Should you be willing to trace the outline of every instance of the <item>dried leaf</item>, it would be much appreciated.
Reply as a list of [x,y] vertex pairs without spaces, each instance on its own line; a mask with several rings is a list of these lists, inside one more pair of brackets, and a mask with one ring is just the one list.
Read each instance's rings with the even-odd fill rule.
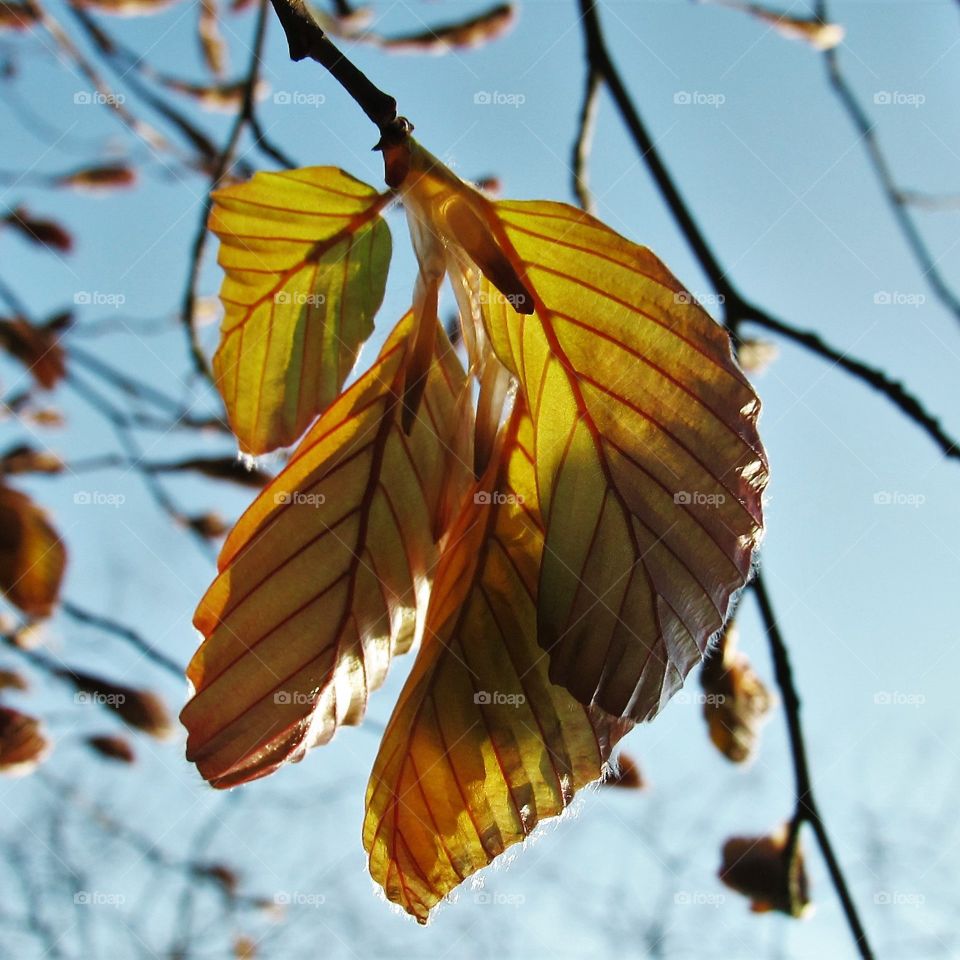
[[162,12],[181,0],[74,0],[80,7],[92,10],[98,13],[122,16],[131,16],[150,15]]
[[54,182],[55,186],[96,193],[100,193],[134,186],[137,180],[137,174],[134,168],[123,165],[102,165],[82,168],[57,178]]
[[228,523],[216,512],[208,512],[186,517],[185,521],[188,527],[203,537],[212,540],[218,539],[226,535],[230,528]]
[[189,458],[168,463],[150,465],[151,471],[162,473],[195,472],[211,479],[230,481],[246,487],[261,488],[271,480],[270,475],[261,469],[237,457],[201,457]]
[[39,245],[64,253],[69,253],[73,247],[73,239],[70,233],[57,222],[50,220],[33,217],[24,208],[18,208],[7,214],[0,222],[6,223],[26,238]]
[[223,39],[220,29],[218,9],[216,0],[201,0],[199,7],[198,36],[204,61],[209,70],[216,76],[221,76],[226,72],[228,49]]
[[46,617],[51,614],[59,599],[59,593],[67,558],[66,549],[44,512],[26,494],[0,485],[0,588],[9,601],[30,617]]
[[28,30],[37,23],[40,17],[38,10],[32,2],[19,3],[11,2],[0,2],[0,30],[6,29],[15,30]]
[[712,742],[723,755],[736,764],[746,762],[755,754],[761,728],[773,706],[773,697],[754,671],[746,655],[737,649],[737,629],[732,623],[726,627],[715,649],[711,650],[704,663],[701,673],[701,682],[705,695],[703,710]]
[[95,735],[87,738],[86,742],[93,751],[106,758],[128,764],[133,764],[136,760],[134,749],[127,739],[114,735]]
[[34,325],[21,318],[0,318],[0,347],[26,366],[38,384],[45,389],[52,389],[65,376],[65,353],[59,342],[59,332],[55,327]]
[[316,416],[335,399],[372,328],[374,316],[382,300],[391,250],[390,233],[380,213],[389,197],[334,168],[311,168],[281,173],[259,173],[248,183],[217,191],[209,226],[220,237],[219,263],[227,273],[220,293],[226,309],[213,370],[242,450],[256,454],[293,443]]
[[232,897],[236,894],[240,880],[238,875],[234,869],[221,863],[202,864],[195,868],[196,875],[211,879],[216,882],[228,897]]
[[750,898],[753,912],[778,911],[794,917],[802,917],[810,911],[808,884],[802,852],[798,846],[792,866],[788,861],[787,848],[789,829],[785,826],[772,834],[756,837],[737,837],[729,839],[724,845],[719,876],[724,884]]
[[17,671],[9,670],[0,670],[0,690],[7,689],[14,689],[20,691],[24,691],[28,690],[29,686],[28,682],[24,676]]
[[187,756],[214,786],[227,787],[264,775],[331,738],[340,725],[360,722],[369,691],[381,684],[393,655],[407,651],[414,637],[418,600],[435,560],[435,517],[442,498],[455,399],[463,389],[464,375],[449,347],[433,365],[424,402],[427,411],[407,438],[399,426],[398,395],[410,325],[409,314],[391,334],[376,364],[320,417],[285,467],[244,514],[225,544],[217,564],[220,572],[198,608],[194,624],[206,638],[187,669],[195,693],[180,716],[188,731]]
[[78,702],[98,705],[113,711],[129,726],[160,740],[168,739],[176,734],[176,729],[167,709],[160,697],[151,691],[113,683],[96,675],[63,669],[57,671],[58,675],[73,684],[78,691]]
[[401,36],[379,38],[380,45],[393,52],[427,52],[440,54],[455,50],[480,46],[501,37],[514,25],[516,18],[515,6],[510,3],[499,4],[480,14],[465,20],[436,26],[423,31]]
[[779,355],[779,347],[774,343],[769,341],[753,339],[746,339],[741,341],[737,352],[740,363],[743,369],[750,373],[759,374],[763,373],[768,367]]
[[607,786],[629,789],[643,790],[647,786],[638,765],[628,754],[620,753],[617,759],[617,764],[603,782]]
[[[247,84],[245,80],[211,84],[192,84],[165,77],[162,82],[168,88],[191,98],[206,110],[234,113],[241,107],[245,97]],[[267,84],[261,80],[254,91],[254,100],[260,100],[265,96],[268,90]]]
[[8,476],[35,473],[54,475],[62,473],[65,467],[63,461],[56,455],[49,451],[37,449],[28,445],[20,445],[10,448],[0,456],[0,474]]
[[10,708],[0,707],[0,773],[10,776],[23,776],[31,773],[48,754],[52,748],[52,744],[45,734],[41,722],[32,717]]
[[245,935],[235,937],[233,945],[233,953],[236,960],[255,960],[258,954],[257,941],[250,937]]
[[771,10],[759,4],[737,2],[737,0],[715,0],[719,5],[742,11],[765,23],[785,37],[805,41],[817,50],[824,51],[834,48],[841,43],[845,35],[844,26],[834,23],[824,22],[814,17],[797,17]]

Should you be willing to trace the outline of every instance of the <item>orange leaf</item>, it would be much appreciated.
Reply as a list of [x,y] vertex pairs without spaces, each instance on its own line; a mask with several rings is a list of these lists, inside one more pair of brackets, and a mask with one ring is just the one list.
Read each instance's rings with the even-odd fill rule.
[[180,716],[189,733],[188,756],[215,787],[226,787],[265,775],[332,737],[339,725],[359,723],[365,710],[368,692],[381,684],[393,655],[407,651],[415,636],[418,602],[434,566],[436,521],[449,484],[463,489],[466,470],[448,451],[458,397],[464,389],[464,373],[441,332],[440,358],[430,370],[420,415],[408,438],[400,426],[401,385],[411,326],[410,314],[393,331],[375,365],[322,415],[294,453],[288,465],[248,509],[228,539],[219,558],[220,574],[199,606],[194,623],[206,639],[188,667],[188,676],[196,691]]
[[8,487],[0,486],[0,589],[12,603],[29,616],[44,617],[51,615],[58,600],[67,557],[66,549],[43,511],[26,495]]
[[653,717],[700,659],[710,637],[723,625],[732,595],[746,583],[762,528],[761,494],[767,479],[766,459],[755,429],[760,402],[733,359],[728,334],[705,313],[650,251],[629,242],[584,213],[557,202],[502,202],[495,203],[491,230],[535,300],[536,316],[522,317],[488,283],[482,299],[487,330],[498,357],[518,379],[533,414],[538,485],[546,527],[546,547],[539,581],[538,640],[551,655],[551,676],[584,702],[639,721]]
[[260,173],[247,183],[217,191],[209,226],[221,239],[219,262],[227,273],[220,293],[225,307],[221,343],[214,360],[214,373],[242,449],[255,454],[293,443],[338,394],[372,328],[373,318],[381,303],[391,251],[390,231],[379,214],[389,197],[334,168],[313,168],[280,173]]
[[423,923],[434,905],[465,879],[531,833],[538,823],[563,812],[577,790],[602,776],[612,743],[629,727],[580,704],[548,680],[546,658],[536,643],[535,594],[542,539],[532,464],[533,442],[531,422],[518,402],[504,441],[504,454],[475,489],[451,531],[440,560],[426,620],[423,644],[385,733],[368,786],[364,836],[372,876],[384,889],[387,897]]

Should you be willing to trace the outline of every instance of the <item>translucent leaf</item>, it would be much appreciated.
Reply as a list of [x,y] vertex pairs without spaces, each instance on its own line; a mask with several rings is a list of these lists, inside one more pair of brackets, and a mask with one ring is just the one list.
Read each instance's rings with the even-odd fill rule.
[[372,328],[374,316],[382,300],[391,250],[390,232],[379,213],[389,198],[337,169],[327,167],[256,175],[250,182],[217,191],[209,226],[221,239],[219,262],[227,273],[220,293],[226,310],[213,370],[242,450],[256,454],[292,443],[338,394]]
[[532,425],[520,406],[513,415],[499,472],[495,461],[487,479],[480,481],[449,534],[439,565],[427,615],[423,643],[383,738],[368,787],[364,837],[372,875],[390,899],[423,923],[432,908],[462,881],[529,834],[539,822],[563,812],[579,788],[601,777],[611,746],[629,724],[613,722],[581,704],[547,678],[547,659],[536,643],[536,586],[542,539],[531,458],[533,451]]
[[220,573],[201,603],[193,622],[206,638],[187,670],[196,692],[180,716],[189,732],[188,756],[213,785],[224,788],[266,774],[331,738],[340,724],[358,724],[365,710],[368,692],[381,684],[393,655],[407,650],[415,636],[418,602],[435,565],[437,518],[448,485],[464,487],[467,467],[448,455],[457,398],[464,389],[464,373],[441,332],[440,356],[431,367],[418,419],[409,435],[401,428],[402,381],[411,327],[410,314],[394,330],[375,365],[322,415],[294,453],[289,464],[249,508],[226,542],[219,560]]
[[488,332],[496,354],[518,379],[533,416],[537,483],[546,529],[546,546],[540,574],[538,621],[539,641],[551,656],[550,675],[583,702],[641,721],[655,715],[702,656],[709,638],[723,625],[732,595],[745,584],[762,530],[761,494],[767,479],[766,459],[755,429],[760,402],[733,359],[728,334],[705,313],[650,251],[631,243],[586,214],[555,202],[496,202],[490,229],[534,298],[536,315],[523,317],[488,282],[481,298]]

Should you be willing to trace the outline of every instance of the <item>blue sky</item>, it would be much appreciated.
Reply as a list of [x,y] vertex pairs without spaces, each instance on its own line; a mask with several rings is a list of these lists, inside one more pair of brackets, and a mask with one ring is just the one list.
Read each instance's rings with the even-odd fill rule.
[[[218,856],[242,864],[247,888],[265,894],[322,894],[323,905],[291,907],[275,956],[395,956],[645,956],[643,936],[662,924],[666,957],[852,956],[842,920],[815,849],[808,845],[817,912],[806,922],[754,916],[715,880],[721,842],[732,833],[762,833],[790,815],[792,786],[781,713],[769,721],[759,759],[747,770],[732,769],[708,744],[697,704],[683,696],[624,743],[654,785],[645,796],[603,792],[486,878],[489,903],[468,888],[424,931],[396,916],[370,892],[360,840],[363,790],[377,744],[375,733],[348,729],[302,764],[240,791],[227,808],[183,760],[180,745],[141,744],[141,770],[108,778],[72,744],[77,732],[103,728],[100,718],[62,708],[63,693],[40,690],[61,718],[51,726],[62,738],[50,766],[175,850],[187,852],[210,811],[230,810],[211,846]],[[756,382],[765,407],[760,426],[772,467],[763,566],[797,670],[818,795],[870,931],[884,957],[960,957],[952,922],[959,895],[952,867],[960,838],[951,816],[959,776],[953,659],[957,646],[957,470],[883,398],[819,360],[783,343],[779,358]],[[732,9],[664,1],[602,3],[608,43],[669,167],[724,267],[744,294],[784,320],[812,330],[909,384],[954,434],[958,433],[958,322],[938,304],[886,210],[857,135],[827,87],[820,55]],[[515,29],[499,43],[461,55],[390,57],[366,47],[350,51],[360,67],[396,97],[424,144],[468,179],[496,173],[508,197],[570,199],[568,160],[584,70],[575,3],[525,0]],[[140,338],[134,319],[173,316],[178,306],[205,181],[171,171],[141,147],[147,162],[140,189],[103,199],[0,186],[1,201],[62,219],[77,235],[77,251],[62,261],[0,233],[0,273],[42,317],[87,292],[124,296],[123,308],[82,307],[79,328],[112,315],[131,322],[126,332],[79,343],[205,410],[211,397],[188,377],[180,330]],[[134,476],[115,472],[22,483],[49,507],[72,550],[66,596],[140,626],[157,645],[184,662],[196,645],[191,614],[213,571],[210,562],[157,511]],[[954,98],[960,77],[960,19],[954,3],[832,3],[848,34],[839,58],[903,187],[957,194],[960,141]],[[376,185],[383,175],[372,126],[317,65],[288,63],[281,31],[270,23],[261,117],[271,136],[302,164],[334,164]],[[127,142],[107,111],[73,101],[88,86],[55,64],[39,40],[2,38],[0,53],[18,51],[20,97],[67,136],[55,144],[31,137],[0,98],[0,169],[58,172],[77,164],[76,139],[109,151]],[[604,97],[591,172],[600,217],[622,233],[653,248],[691,290],[706,298],[712,292]],[[192,6],[183,3],[156,17],[110,24],[159,67],[200,79]],[[145,677],[144,666],[120,646],[55,620],[47,632],[58,653],[119,677]],[[103,423],[64,393],[69,429],[36,439],[72,459],[116,448]],[[946,279],[960,281],[960,211],[920,213],[919,223]],[[390,215],[396,253],[377,334],[384,333],[409,302],[413,262],[401,216]],[[377,3],[378,30],[400,32],[479,9],[479,4]],[[96,889],[148,896],[145,872],[118,853],[91,867]],[[220,439],[143,435],[151,459],[230,448]],[[3,781],[0,793],[10,831],[45,793],[28,781]],[[173,492],[235,516],[246,494],[185,480]],[[767,680],[772,674],[752,600],[741,617],[741,642]],[[406,671],[401,661],[370,706],[371,728],[386,720]],[[226,19],[234,69],[245,69],[250,13]],[[123,493],[122,507],[77,508],[77,490]],[[211,257],[204,267],[202,293],[215,294],[220,277]],[[158,674],[155,682],[178,708],[186,691]],[[5,393],[13,392],[22,373],[4,360],[0,372]],[[4,447],[26,438],[22,427],[0,424]],[[222,141],[231,118],[200,116]],[[159,939],[172,916],[162,904],[152,918]],[[515,103],[477,103],[477,93],[504,94]]]

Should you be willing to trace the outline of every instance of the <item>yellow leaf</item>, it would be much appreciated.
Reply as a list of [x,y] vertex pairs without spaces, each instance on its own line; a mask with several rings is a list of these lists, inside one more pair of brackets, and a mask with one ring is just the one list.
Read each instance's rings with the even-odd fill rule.
[[468,876],[485,866],[508,847],[526,838],[540,821],[561,813],[581,787],[600,778],[612,745],[630,724],[613,721],[582,705],[547,679],[547,661],[536,641],[536,587],[542,540],[532,463],[532,424],[519,401],[506,431],[504,454],[474,489],[450,533],[439,564],[427,616],[422,647],[384,735],[368,787],[364,837],[371,873],[392,901],[424,923],[431,908]]
[[7,487],[0,486],[0,588],[9,601],[31,617],[45,617],[51,614],[59,598],[59,591],[66,564],[66,549],[43,511],[25,494]]
[[258,173],[249,182],[217,191],[209,226],[221,240],[219,263],[227,273],[220,293],[225,309],[220,346],[214,360],[214,373],[242,450],[256,454],[291,444],[337,396],[373,326],[373,318],[382,300],[391,251],[390,231],[379,213],[390,198],[335,168],[321,167],[277,173]]
[[381,684],[392,656],[408,649],[416,634],[418,601],[426,589],[436,558],[435,533],[443,502],[461,495],[467,482],[465,466],[449,454],[458,398],[464,390],[464,374],[442,331],[438,336],[440,358],[432,364],[419,416],[409,436],[400,428],[402,381],[412,323],[409,313],[393,331],[375,365],[322,415],[294,453],[288,465],[248,509],[226,541],[219,560],[220,573],[201,602],[194,623],[206,638],[187,671],[196,692],[180,716],[189,732],[188,756],[214,786],[225,787],[264,775],[331,738],[339,725],[359,723],[370,691]]
[[499,201],[489,222],[499,245],[534,298],[535,316],[522,316],[487,283],[481,299],[488,334],[498,357],[518,379],[533,417],[537,483],[547,535],[539,586],[538,632],[540,644],[551,653],[550,675],[584,703],[594,702],[604,711],[642,721],[655,715],[702,656],[709,638],[723,625],[732,595],[745,584],[762,530],[761,494],[767,479],[767,463],[755,429],[760,402],[733,359],[728,334],[704,312],[649,250],[631,243],[588,215],[560,203]]

